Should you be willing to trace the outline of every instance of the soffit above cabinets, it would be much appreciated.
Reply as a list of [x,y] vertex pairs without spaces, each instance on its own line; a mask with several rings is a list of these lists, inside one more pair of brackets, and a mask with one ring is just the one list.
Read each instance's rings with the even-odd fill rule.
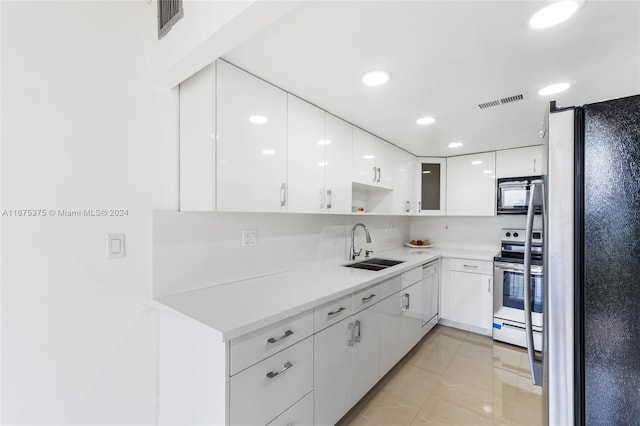
[[[544,3],[537,1],[372,1],[325,1],[321,2],[302,2],[258,34],[223,55],[226,60],[371,132],[419,156],[447,156],[540,144],[539,132],[549,100],[557,100],[558,105],[569,106],[640,93],[640,2],[587,1],[570,20],[552,28],[537,31],[528,27],[528,20]],[[360,83],[361,74],[372,69],[382,69],[391,72],[391,80],[385,86],[367,87]],[[574,83],[569,90],[556,96],[542,97],[536,92],[547,84],[567,80]],[[416,126],[416,119],[428,115],[438,120],[430,126]],[[446,146],[455,140],[464,142],[463,147],[453,150]]]

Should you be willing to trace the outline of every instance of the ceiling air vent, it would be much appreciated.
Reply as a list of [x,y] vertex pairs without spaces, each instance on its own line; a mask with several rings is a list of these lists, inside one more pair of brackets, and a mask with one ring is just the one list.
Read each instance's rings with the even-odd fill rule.
[[171,30],[172,26],[184,16],[183,5],[183,0],[157,0],[158,14],[158,38],[159,40],[167,34]]
[[517,95],[511,96],[499,99],[500,100],[491,100],[493,101],[483,103],[478,105],[480,109],[484,109],[497,106],[500,105],[517,101],[525,99],[523,94],[519,94]]

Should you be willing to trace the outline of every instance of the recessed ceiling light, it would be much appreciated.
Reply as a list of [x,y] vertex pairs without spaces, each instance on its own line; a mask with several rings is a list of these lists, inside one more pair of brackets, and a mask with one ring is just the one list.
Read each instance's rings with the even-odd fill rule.
[[268,118],[260,115],[254,115],[249,117],[249,121],[254,124],[264,124],[268,122]]
[[327,145],[331,143],[331,141],[327,139],[321,139],[316,142],[318,146],[323,146]]
[[381,71],[377,70],[378,71],[372,71],[365,73],[362,77],[362,81],[365,85],[372,86],[378,86],[387,83],[391,76],[389,72],[385,71]]
[[458,148],[463,146],[463,143],[461,142],[452,142],[448,144],[449,149],[450,148]]
[[577,10],[579,5],[578,1],[572,0],[566,0],[557,2],[545,7],[539,11],[530,19],[529,24],[531,28],[538,29],[544,29],[558,24],[564,21],[573,15]]
[[433,123],[437,120],[435,118],[430,116],[425,116],[427,117],[423,117],[416,120],[416,123],[419,125],[428,125]]
[[474,160],[476,161],[472,161],[471,164],[473,165],[477,165],[482,164],[482,161],[480,160]]
[[538,91],[538,94],[542,96],[547,96],[557,94],[562,92],[566,90],[570,87],[569,83],[564,82],[562,83],[558,83],[547,86],[543,88]]
[[268,156],[274,155],[275,154],[275,150],[271,149],[264,149],[263,151],[262,149],[262,154]]

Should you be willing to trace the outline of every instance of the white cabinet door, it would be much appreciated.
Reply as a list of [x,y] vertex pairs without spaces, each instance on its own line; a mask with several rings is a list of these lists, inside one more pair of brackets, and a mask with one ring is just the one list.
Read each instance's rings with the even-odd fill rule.
[[217,61],[217,183],[217,211],[239,211],[276,212],[286,210],[287,154],[287,93],[223,61]]
[[325,159],[325,112],[319,108],[289,94],[288,99],[288,201],[287,212],[321,212],[324,208],[324,181],[326,160]]
[[406,215],[414,214],[416,210],[416,204],[414,195],[415,191],[415,157],[412,155],[400,149],[395,149],[392,157],[394,161],[387,167],[392,175],[393,179],[392,183],[393,187],[393,193],[392,197],[393,201],[391,211],[392,214]]
[[400,296],[402,315],[402,327],[401,331],[403,338],[403,356],[414,346],[417,344],[421,337],[423,312],[422,293],[424,290],[421,281],[409,287],[400,292]]
[[450,271],[450,300],[451,306],[450,319],[455,322],[473,327],[482,329],[490,334],[492,323],[492,314],[493,299],[492,292],[493,284],[491,275],[470,273],[459,271]]
[[452,216],[495,216],[496,206],[495,152],[467,155],[447,158],[447,185],[446,214]]
[[519,177],[537,175],[541,175],[542,145],[497,151],[496,168],[496,178],[511,177]]
[[314,335],[314,383],[315,405],[315,425],[333,425],[352,407],[351,384],[351,359],[353,343],[352,338],[352,331],[353,323],[351,318],[347,318]]
[[380,374],[384,375],[401,359],[404,354],[403,350],[404,344],[403,335],[401,331],[403,323],[402,313],[402,303],[401,294],[405,291],[401,291],[390,296],[379,303],[380,321]]
[[391,186],[391,175],[388,175],[388,170],[385,170],[390,161],[389,156],[392,151],[393,147],[381,139],[373,135],[358,128],[354,127],[353,132],[353,182],[373,187],[385,188],[389,189]]
[[423,158],[416,158],[415,175],[415,186],[417,190],[415,209],[418,215],[445,215],[446,201],[447,163],[447,158]]
[[352,180],[353,132],[353,126],[346,122],[330,114],[325,113],[325,190],[325,212],[342,214],[351,213],[352,197]]
[[380,318],[377,305],[375,305],[362,311],[353,316],[354,330],[354,343],[352,361],[352,399],[354,403],[362,398],[373,386],[381,378],[379,367],[380,341],[379,339],[380,329]]
[[432,265],[425,268],[423,279],[423,300],[423,323],[426,323],[432,320],[438,316],[439,294],[439,269],[437,265]]

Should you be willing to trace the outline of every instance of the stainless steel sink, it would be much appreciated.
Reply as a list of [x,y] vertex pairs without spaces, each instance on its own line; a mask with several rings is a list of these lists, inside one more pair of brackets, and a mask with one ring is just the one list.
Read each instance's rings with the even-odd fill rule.
[[397,265],[405,262],[403,261],[389,259],[377,258],[372,258],[370,259],[366,259],[358,262],[342,265],[346,267],[369,270],[374,271],[379,271],[387,268],[393,266]]

